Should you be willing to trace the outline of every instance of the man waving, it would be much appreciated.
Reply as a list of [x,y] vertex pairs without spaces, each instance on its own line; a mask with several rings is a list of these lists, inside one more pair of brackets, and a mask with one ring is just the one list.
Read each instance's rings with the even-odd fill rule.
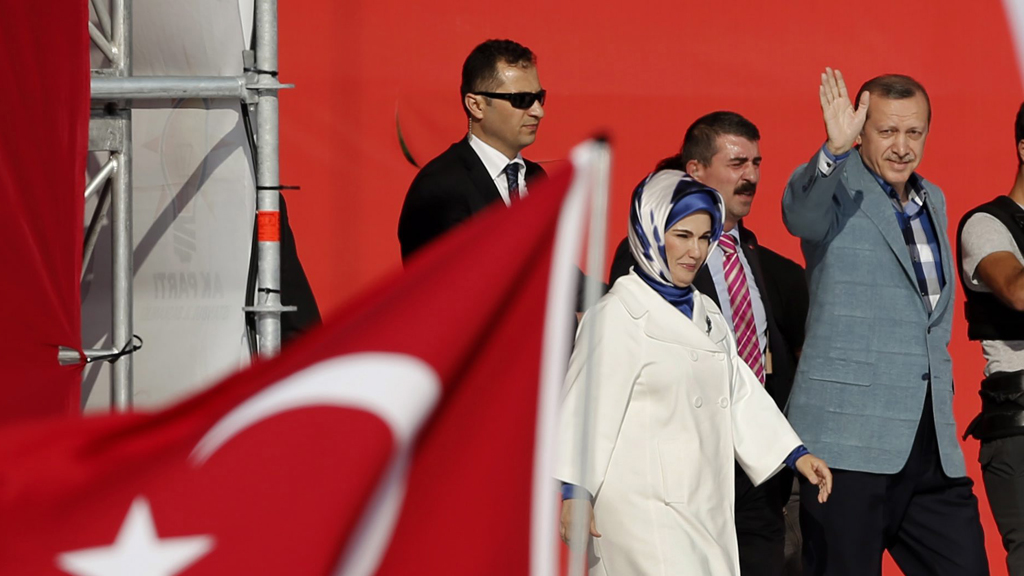
[[953,312],[954,268],[946,232],[947,222],[943,192],[915,172],[924,152],[931,119],[930,101],[923,86],[908,76],[892,74],[870,79],[859,91],[859,105],[854,109],[840,71],[822,73],[819,95],[827,134],[826,143],[790,177],[783,199],[783,219],[790,232],[800,238],[807,265],[810,299],[806,339],[789,403],[789,420],[809,449],[828,461],[834,470],[836,491],[826,506],[817,503],[806,485],[800,501],[806,575],[880,575],[883,551],[887,549],[907,576],[971,576],[989,574],[977,505],[959,446],[952,408],[952,367],[948,350]]

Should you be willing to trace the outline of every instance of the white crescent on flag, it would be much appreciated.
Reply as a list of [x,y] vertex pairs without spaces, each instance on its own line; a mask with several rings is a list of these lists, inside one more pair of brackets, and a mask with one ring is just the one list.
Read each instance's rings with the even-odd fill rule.
[[233,438],[258,423],[291,410],[321,406],[331,406],[361,409],[376,415],[388,424],[394,435],[396,447],[386,476],[379,485],[372,502],[365,510],[336,572],[348,576],[367,576],[373,573],[379,564],[396,523],[404,496],[411,445],[421,425],[432,412],[441,395],[441,381],[435,370],[419,358],[399,353],[375,352],[346,355],[320,362],[269,387],[238,406],[214,425],[197,444],[190,457],[195,466],[200,466]]
[[361,409],[376,415],[387,423],[396,436],[396,443],[403,444],[415,435],[423,421],[437,403],[441,390],[440,378],[432,368],[420,359],[400,353],[374,352],[352,354],[325,360],[296,373],[253,396],[228,413],[209,430],[198,443],[190,456],[194,464],[200,466],[233,437],[259,422],[288,411],[319,406],[331,406]]

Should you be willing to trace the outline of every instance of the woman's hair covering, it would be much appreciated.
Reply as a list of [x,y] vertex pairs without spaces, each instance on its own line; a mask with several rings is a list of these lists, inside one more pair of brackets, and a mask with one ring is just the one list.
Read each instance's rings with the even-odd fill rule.
[[723,200],[717,191],[695,180],[684,172],[677,170],[661,170],[648,176],[636,187],[632,197],[628,237],[631,251],[638,265],[638,273],[649,282],[653,281],[663,285],[674,286],[665,251],[665,236],[668,229],[681,219],[697,211],[706,211],[711,215],[712,225],[711,250],[715,246],[723,231],[725,214]]

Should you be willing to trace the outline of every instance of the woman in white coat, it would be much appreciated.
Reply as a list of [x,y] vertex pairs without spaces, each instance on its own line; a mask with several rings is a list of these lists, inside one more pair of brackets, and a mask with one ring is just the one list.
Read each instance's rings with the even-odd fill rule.
[[638,266],[616,284],[581,321],[567,377],[560,429],[557,478],[563,482],[562,538],[568,543],[588,538],[585,527],[573,535],[574,517],[590,525],[590,575],[678,575],[739,576],[739,565],[734,520],[734,461],[738,461],[756,486],[789,464],[818,486],[822,502],[831,490],[831,474],[824,462],[809,454],[758,380],[737,354],[735,339],[717,306],[690,285],[723,231],[724,205],[718,193],[677,170],[662,170],[648,177],[634,192],[630,217],[629,243]]

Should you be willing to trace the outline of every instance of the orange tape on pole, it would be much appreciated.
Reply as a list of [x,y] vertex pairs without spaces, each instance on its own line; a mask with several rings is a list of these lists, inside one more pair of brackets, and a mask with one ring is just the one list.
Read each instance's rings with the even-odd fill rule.
[[259,242],[280,242],[280,217],[278,211],[257,211],[257,237]]

